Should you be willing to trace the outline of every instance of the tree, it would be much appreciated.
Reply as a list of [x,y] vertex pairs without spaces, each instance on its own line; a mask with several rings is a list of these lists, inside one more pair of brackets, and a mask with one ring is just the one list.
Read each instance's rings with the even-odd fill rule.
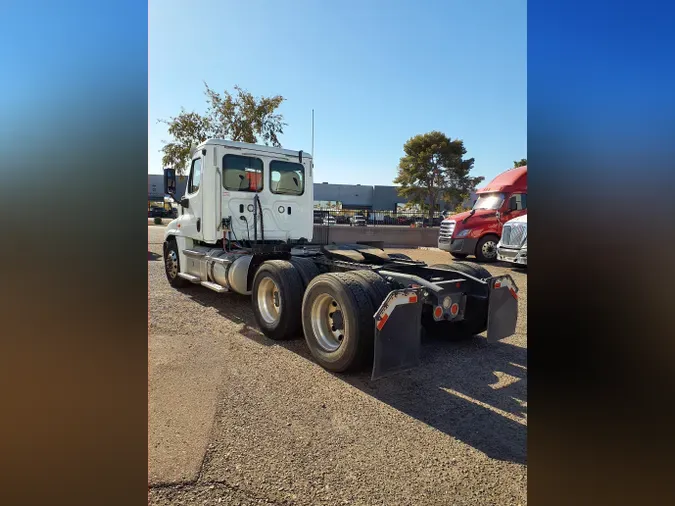
[[524,158],[519,161],[514,161],[514,168],[520,167],[523,166],[527,166],[527,159]]
[[173,117],[168,120],[160,120],[168,125],[168,132],[174,138],[173,142],[166,143],[162,150],[163,154],[162,161],[163,167],[171,167],[176,169],[177,174],[183,174],[184,170],[189,166],[191,153],[192,149],[209,138],[211,133],[212,129],[209,119],[195,112],[187,112],[182,108],[179,116]]
[[404,145],[404,155],[400,160],[397,177],[393,183],[400,185],[398,193],[412,202],[428,209],[430,223],[439,201],[453,202],[466,200],[473,189],[485,178],[481,177],[470,177],[469,172],[473,169],[474,159],[462,159],[466,152],[462,140],[452,140],[438,130],[410,138]]
[[164,167],[174,167],[178,174],[183,174],[189,165],[191,152],[196,146],[209,138],[220,138],[243,142],[271,144],[277,147],[281,146],[279,139],[284,127],[283,116],[275,112],[285,99],[280,95],[256,98],[252,94],[238,86],[234,87],[236,95],[226,91],[221,95],[204,83],[207,102],[207,110],[205,115],[194,112],[186,112],[183,108],[178,116],[159,121],[168,124],[168,133],[174,138],[169,142],[164,141],[162,162]]

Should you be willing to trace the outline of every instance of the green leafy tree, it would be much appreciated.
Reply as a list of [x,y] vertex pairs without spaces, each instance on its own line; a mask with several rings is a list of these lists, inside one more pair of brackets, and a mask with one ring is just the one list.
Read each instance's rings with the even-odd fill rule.
[[235,85],[236,97],[226,91],[222,95],[214,91],[205,83],[207,97],[209,104],[209,108],[207,112],[215,136],[219,138],[227,138],[237,141],[257,144],[260,139],[266,145],[281,146],[278,136],[283,134],[284,121],[282,115],[274,113],[285,99],[281,96],[265,97],[256,98],[250,93]]
[[527,159],[524,158],[519,161],[514,161],[514,168],[520,167],[523,166],[527,166]]
[[400,185],[398,193],[412,202],[428,210],[430,222],[440,202],[454,202],[466,200],[474,188],[485,178],[468,175],[473,168],[474,158],[464,159],[466,152],[462,139],[452,140],[441,132],[433,131],[410,138],[404,145],[404,156],[400,159],[397,178],[393,182]]
[[189,166],[192,149],[201,143],[207,140],[211,136],[212,128],[209,119],[195,112],[187,112],[182,108],[180,114],[167,120],[160,120],[168,125],[168,133],[173,137],[173,141],[166,142],[162,150],[163,154],[162,161],[163,167],[171,167],[176,169],[177,174],[183,174],[186,168]]
[[234,95],[227,91],[220,94],[204,83],[208,109],[204,115],[194,112],[187,112],[183,108],[178,116],[159,120],[168,125],[168,133],[172,136],[172,141],[164,141],[162,162],[164,167],[174,167],[178,174],[183,174],[189,165],[191,152],[195,147],[209,138],[222,138],[240,142],[259,143],[281,147],[279,136],[283,134],[283,128],[287,125],[283,121],[283,115],[275,112],[285,99],[280,95],[256,98],[252,94],[238,86],[234,87],[235,91]]

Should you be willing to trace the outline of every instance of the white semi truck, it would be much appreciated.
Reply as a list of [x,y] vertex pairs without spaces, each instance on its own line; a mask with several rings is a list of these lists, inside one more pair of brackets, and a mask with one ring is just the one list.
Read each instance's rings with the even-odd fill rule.
[[497,245],[497,256],[498,260],[512,263],[523,266],[527,266],[527,215],[523,215],[507,222],[503,226],[501,238]]
[[[290,339],[303,333],[312,356],[325,369],[339,373],[372,364],[372,379],[419,365],[421,331],[456,339],[486,332],[488,341],[500,340],[514,333],[517,316],[517,287],[509,275],[492,277],[483,267],[467,262],[429,266],[399,254],[391,254],[364,244],[313,244],[313,163],[311,155],[304,152],[210,138],[193,151],[186,191],[179,203],[179,216],[166,227],[163,249],[167,279],[174,288],[195,284],[220,293],[231,292],[251,297],[253,312],[261,331],[272,340]],[[166,168],[164,178],[166,194],[175,194],[175,170]]]

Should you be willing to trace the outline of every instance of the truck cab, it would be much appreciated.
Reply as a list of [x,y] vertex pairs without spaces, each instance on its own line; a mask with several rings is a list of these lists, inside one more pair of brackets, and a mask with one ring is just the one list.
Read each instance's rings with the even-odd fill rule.
[[[166,236],[174,236],[182,244],[180,250],[199,244],[212,245],[220,244],[226,232],[234,242],[251,241],[279,241],[286,242],[303,238],[311,240],[313,233],[312,211],[313,207],[312,156],[303,152],[217,139],[210,139],[196,148],[191,160],[185,193],[179,203],[178,217],[167,226]],[[265,224],[261,228],[261,215]]]
[[527,214],[509,221],[509,222],[503,225],[502,236],[497,246],[497,252],[498,260],[511,263],[522,266],[527,266]]
[[450,252],[454,258],[463,259],[471,255],[484,262],[492,262],[497,260],[497,245],[501,237],[503,224],[527,213],[527,166],[507,170],[496,177],[486,186],[476,192],[477,198],[470,211],[446,217],[441,224],[438,240],[439,249]]

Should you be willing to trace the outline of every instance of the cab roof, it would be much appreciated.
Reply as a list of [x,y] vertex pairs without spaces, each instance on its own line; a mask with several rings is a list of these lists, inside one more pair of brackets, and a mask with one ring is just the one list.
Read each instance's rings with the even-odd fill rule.
[[527,166],[519,167],[510,169],[500,174],[484,187],[476,191],[476,194],[498,192],[504,192],[504,193],[517,190],[527,190]]
[[[289,150],[279,147],[261,145],[213,138],[207,140],[196,148],[196,150],[200,149],[208,145],[217,145],[246,152],[264,153],[269,155],[299,157],[300,151]],[[309,152],[302,151],[303,158],[312,158],[312,156]]]

